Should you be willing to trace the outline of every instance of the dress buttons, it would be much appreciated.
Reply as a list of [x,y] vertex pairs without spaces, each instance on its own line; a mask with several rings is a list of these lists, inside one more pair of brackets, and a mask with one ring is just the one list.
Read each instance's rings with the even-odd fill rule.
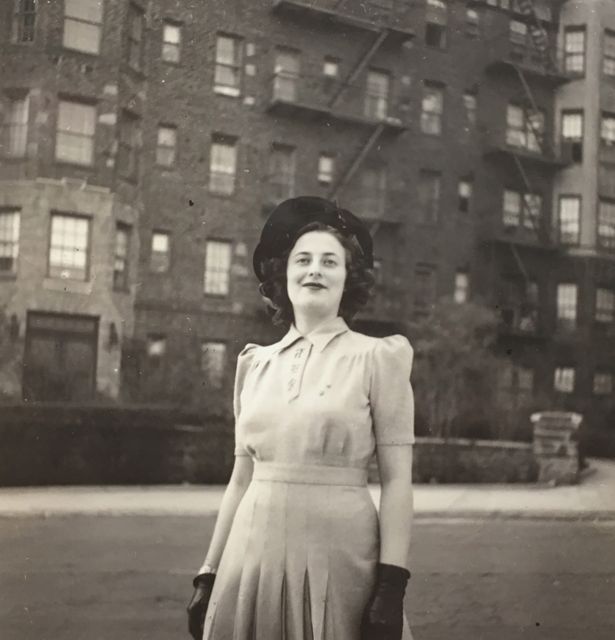
[[286,390],[287,401],[290,401],[298,397],[301,389],[301,383],[306,364],[312,347],[311,344],[308,346],[299,346],[286,356],[290,358],[286,366],[286,373],[287,377]]

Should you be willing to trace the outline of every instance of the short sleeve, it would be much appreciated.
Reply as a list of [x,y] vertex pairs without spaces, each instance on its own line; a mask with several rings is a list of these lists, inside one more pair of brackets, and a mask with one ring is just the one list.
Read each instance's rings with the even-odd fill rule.
[[238,356],[235,379],[233,399],[233,408],[235,420],[235,446],[234,453],[236,456],[245,455],[250,455],[243,445],[242,445],[238,436],[237,428],[239,417],[241,410],[241,405],[240,398],[245,378],[254,358],[258,345],[254,344],[247,344]]
[[407,339],[399,334],[389,337],[378,339],[372,353],[372,361],[369,399],[376,445],[405,445],[414,443],[414,399],[410,379],[413,357],[413,350]]

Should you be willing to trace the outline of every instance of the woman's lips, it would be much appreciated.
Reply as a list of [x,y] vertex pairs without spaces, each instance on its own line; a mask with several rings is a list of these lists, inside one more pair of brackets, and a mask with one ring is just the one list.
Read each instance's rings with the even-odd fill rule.
[[302,286],[314,289],[322,289],[326,288],[322,285],[317,283],[307,283]]

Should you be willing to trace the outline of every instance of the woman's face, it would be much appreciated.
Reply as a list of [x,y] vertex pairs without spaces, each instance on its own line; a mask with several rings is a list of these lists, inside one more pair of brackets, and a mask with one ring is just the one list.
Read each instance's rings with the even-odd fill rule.
[[338,239],[330,231],[309,231],[299,237],[290,253],[287,264],[287,292],[294,309],[310,312],[318,311],[320,315],[337,315],[342,297],[346,278],[346,251]]

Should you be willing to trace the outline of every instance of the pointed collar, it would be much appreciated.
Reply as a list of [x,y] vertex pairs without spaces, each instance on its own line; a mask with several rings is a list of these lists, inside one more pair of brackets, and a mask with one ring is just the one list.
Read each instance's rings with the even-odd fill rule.
[[289,347],[303,337],[312,344],[318,352],[322,352],[332,339],[341,334],[349,330],[349,327],[341,316],[337,317],[329,321],[323,323],[305,336],[298,331],[293,323],[285,336],[276,345],[276,351],[279,352]]

